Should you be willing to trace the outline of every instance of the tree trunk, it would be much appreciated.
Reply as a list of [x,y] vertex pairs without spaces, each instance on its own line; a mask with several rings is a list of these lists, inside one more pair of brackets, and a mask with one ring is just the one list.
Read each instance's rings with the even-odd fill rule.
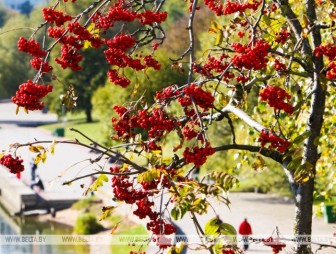
[[89,123],[93,122],[92,115],[92,106],[93,105],[89,104],[85,107],[86,121],[88,123]]

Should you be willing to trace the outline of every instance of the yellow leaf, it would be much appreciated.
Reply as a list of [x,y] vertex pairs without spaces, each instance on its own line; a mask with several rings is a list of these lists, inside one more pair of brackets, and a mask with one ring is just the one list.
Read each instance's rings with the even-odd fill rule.
[[219,31],[218,36],[217,34],[215,45],[218,46],[222,44],[224,36],[223,38],[223,32],[221,31]]
[[209,28],[208,31],[208,33],[215,34],[218,32],[214,29],[212,28]]
[[303,28],[307,28],[309,26],[309,22],[307,17],[308,16],[304,15],[302,20]]
[[47,156],[47,154],[45,150],[41,155],[42,162],[45,163]]
[[222,30],[222,26],[217,23],[218,22],[212,21],[211,22],[211,28],[217,31]]
[[39,153],[41,151],[35,146],[30,145],[29,147],[29,151],[36,153]]
[[182,242],[178,242],[175,247],[175,252],[178,254],[180,254],[186,245],[185,242],[181,241]]
[[102,208],[103,214],[100,216],[99,221],[103,220],[110,215],[110,213],[116,208],[113,206],[106,206]]
[[19,112],[20,107],[18,106],[17,105],[16,112],[16,116]]
[[50,148],[50,152],[53,156],[54,155],[55,149],[56,141],[54,140]]
[[111,231],[110,234],[114,234],[117,230],[119,226],[119,223],[115,225],[114,226]]
[[35,159],[34,162],[34,164],[38,165],[38,163],[42,160],[41,155],[42,154],[38,154]]

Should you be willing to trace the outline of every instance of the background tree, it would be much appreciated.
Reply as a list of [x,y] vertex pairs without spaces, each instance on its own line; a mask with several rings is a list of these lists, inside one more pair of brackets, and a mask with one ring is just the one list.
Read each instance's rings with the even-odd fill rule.
[[[181,248],[161,239],[174,233],[177,229],[164,216],[167,211],[173,219],[181,219],[188,211],[200,236],[217,237],[223,235],[236,235],[236,230],[232,226],[220,220],[218,215],[202,226],[196,217],[208,212],[211,202],[209,198],[214,196],[228,204],[226,192],[237,183],[237,178],[217,170],[208,175],[213,180],[208,183],[190,178],[191,172],[206,165],[212,155],[233,150],[255,154],[254,167],[261,167],[265,156],[282,166],[292,187],[296,210],[294,235],[312,235],[312,210],[316,179],[321,175],[326,179],[326,164],[335,165],[328,158],[335,149],[329,150],[333,145],[327,137],[321,142],[322,135],[329,135],[327,129],[332,127],[330,118],[335,109],[333,104],[326,104],[327,100],[334,98],[334,81],[336,77],[336,49],[334,42],[333,2],[307,0],[304,5],[295,1],[279,0],[273,1],[265,0],[240,2],[207,0],[201,1],[187,1],[188,18],[186,26],[186,49],[170,61],[178,72],[187,67],[187,80],[181,84],[170,84],[155,93],[155,100],[151,104],[143,99],[112,107],[117,114],[112,119],[113,137],[118,143],[110,148],[93,141],[92,148],[75,140],[66,143],[85,146],[107,156],[118,156],[122,165],[92,173],[101,175],[89,189],[95,189],[106,180],[106,175],[112,175],[112,187],[116,199],[136,206],[134,213],[141,218],[148,218],[147,229],[152,232],[160,249],[180,252]],[[43,9],[45,23],[38,28],[49,26],[47,36],[53,38],[51,46],[40,46],[35,41],[20,38],[18,46],[20,50],[30,54],[40,66],[32,65],[37,71],[35,79],[20,86],[18,94],[12,99],[16,104],[29,110],[41,109],[43,105],[40,100],[51,91],[51,86],[36,84],[44,82],[43,77],[50,75],[49,55],[58,43],[62,45],[56,63],[75,72],[81,70],[82,50],[88,40],[95,48],[106,47],[104,54],[111,67],[107,73],[109,80],[116,85],[128,89],[133,81],[133,71],[148,73],[162,68],[156,57],[167,36],[162,25],[168,14],[162,10],[167,1],[102,1],[97,0],[76,15],[69,15],[63,7],[63,1],[55,1],[54,8]],[[220,243],[200,243],[200,248],[211,253],[228,253],[239,252],[236,246]],[[217,17],[209,24],[208,35],[196,32],[196,25],[204,10],[210,9]],[[12,172],[22,171],[21,160],[9,153],[2,156],[1,163],[10,168]],[[164,209],[161,203],[157,211],[153,201],[156,194],[162,197],[166,190],[171,196]],[[296,253],[311,253],[311,244],[297,242]],[[265,244],[276,253],[285,247],[284,243],[275,240]],[[221,139],[213,134],[218,126],[225,126],[229,134]],[[118,32],[107,33],[115,24],[135,24],[127,26],[117,26]],[[93,24],[99,31],[99,38],[87,28]],[[36,90],[36,96],[30,97],[24,96],[32,90]],[[37,141],[29,144],[22,144],[16,148],[41,143]],[[177,142],[172,145],[166,143],[171,137]],[[149,54],[144,48],[149,45],[153,48]],[[65,183],[71,183],[83,177],[82,176]],[[132,92],[136,91],[137,84],[133,84]],[[47,149],[36,146],[37,151]],[[86,20],[82,23],[77,23],[81,18]],[[328,120],[323,127],[324,116]],[[136,160],[135,155],[145,160]],[[138,176],[135,181],[130,175]]]

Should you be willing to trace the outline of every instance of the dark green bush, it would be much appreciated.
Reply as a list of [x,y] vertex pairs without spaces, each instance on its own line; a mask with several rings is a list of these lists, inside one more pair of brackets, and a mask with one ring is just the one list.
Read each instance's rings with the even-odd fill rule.
[[94,234],[102,230],[103,228],[103,226],[98,222],[95,214],[91,213],[84,213],[77,218],[74,228],[74,233],[77,234],[84,234],[82,235],[89,234]]

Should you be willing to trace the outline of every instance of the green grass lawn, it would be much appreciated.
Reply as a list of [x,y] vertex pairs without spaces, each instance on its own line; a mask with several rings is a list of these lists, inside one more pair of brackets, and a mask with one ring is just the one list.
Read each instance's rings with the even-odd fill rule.
[[102,123],[96,120],[90,123],[87,123],[84,114],[78,114],[74,115],[72,114],[68,114],[64,122],[61,122],[53,124],[44,125],[40,127],[53,133],[57,128],[64,128],[65,132],[65,139],[75,140],[76,139],[87,144],[92,143],[78,133],[69,129],[73,128],[83,133],[92,139],[98,142],[102,142],[106,138],[101,131],[99,131],[102,127]]

